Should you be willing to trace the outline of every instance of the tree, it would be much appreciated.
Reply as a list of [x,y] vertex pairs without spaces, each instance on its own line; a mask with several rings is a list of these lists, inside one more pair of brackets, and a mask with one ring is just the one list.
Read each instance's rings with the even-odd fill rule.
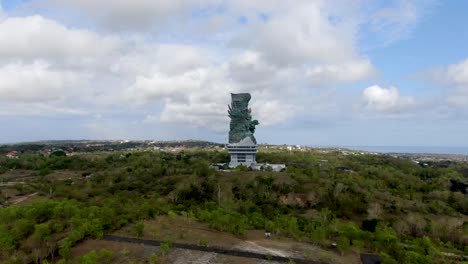
[[13,236],[8,230],[5,225],[0,225],[0,249],[1,255],[3,255],[7,256],[13,252],[13,251],[16,247],[17,242]]
[[27,238],[35,229],[33,220],[28,219],[20,219],[16,220],[13,227],[11,231],[13,235],[17,241]]
[[33,236],[37,241],[42,242],[49,239],[50,237],[50,230],[48,225],[46,224],[38,224],[34,226],[34,232],[32,236]]

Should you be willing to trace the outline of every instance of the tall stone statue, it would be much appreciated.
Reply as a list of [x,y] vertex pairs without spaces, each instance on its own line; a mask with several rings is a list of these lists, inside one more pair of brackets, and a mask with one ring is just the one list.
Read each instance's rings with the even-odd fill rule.
[[256,144],[256,140],[254,136],[255,126],[260,123],[256,120],[252,120],[251,109],[247,107],[252,95],[248,93],[242,93],[238,94],[231,94],[232,101],[228,111],[229,116],[231,120],[230,120],[229,143],[237,143],[244,139],[248,137]]
[[259,123],[257,120],[252,120],[251,109],[247,107],[252,95],[248,93],[241,93],[239,94],[231,94],[231,104],[228,108],[228,113],[231,120],[230,121],[229,142],[228,149],[231,156],[231,160],[229,164],[230,167],[236,167],[239,165],[250,166],[256,163],[257,142],[254,136],[255,128]]

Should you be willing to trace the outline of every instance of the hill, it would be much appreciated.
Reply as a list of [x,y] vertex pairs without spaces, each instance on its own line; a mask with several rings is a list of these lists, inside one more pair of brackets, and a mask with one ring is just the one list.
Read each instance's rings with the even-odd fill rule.
[[[266,171],[250,171],[242,166],[230,172],[219,172],[210,168],[209,164],[229,161],[228,152],[220,148],[187,148],[176,151],[156,151],[153,147],[152,151],[123,151],[84,153],[71,156],[47,156],[40,154],[24,154],[18,159],[0,158],[0,171],[2,179],[2,204],[9,206],[0,210],[0,261],[7,263],[46,260],[65,260],[85,261],[86,257],[78,258],[76,249],[86,239],[101,238],[105,235],[123,230],[135,237],[146,235],[154,220],[158,223],[167,217],[175,219],[180,218],[203,224],[208,228],[243,239],[255,232],[267,230],[275,237],[322,248],[333,256],[326,259],[310,255],[320,261],[339,262],[341,258],[362,252],[380,255],[384,263],[457,263],[468,256],[468,196],[460,186],[468,180],[468,164],[462,161],[444,162],[432,161],[416,163],[409,159],[355,152],[312,150],[289,151],[262,147],[257,157],[258,162],[285,163],[288,169],[278,173]],[[169,261],[160,250],[154,257],[160,262]],[[35,194],[13,206],[16,198],[31,194]],[[181,238],[168,235],[167,240],[174,241]],[[216,242],[207,240],[197,242],[211,244]],[[115,257],[120,252],[110,252]]]

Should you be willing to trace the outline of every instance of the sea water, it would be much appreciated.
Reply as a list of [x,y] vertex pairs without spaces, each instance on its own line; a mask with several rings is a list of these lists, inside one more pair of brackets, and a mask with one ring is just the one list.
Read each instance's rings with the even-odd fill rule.
[[429,146],[342,146],[345,148],[356,150],[362,150],[371,152],[384,153],[415,153],[436,154],[443,154],[464,155],[468,155],[468,147],[451,147]]

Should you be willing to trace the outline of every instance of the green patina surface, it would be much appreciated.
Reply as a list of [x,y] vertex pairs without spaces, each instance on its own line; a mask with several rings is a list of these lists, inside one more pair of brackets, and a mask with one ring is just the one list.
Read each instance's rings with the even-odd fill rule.
[[252,96],[248,93],[242,93],[238,94],[231,94],[231,98],[232,100],[228,112],[230,119],[229,143],[237,143],[249,136],[255,144],[256,140],[254,136],[255,126],[260,123],[256,120],[252,120],[251,111],[248,107],[248,104]]

